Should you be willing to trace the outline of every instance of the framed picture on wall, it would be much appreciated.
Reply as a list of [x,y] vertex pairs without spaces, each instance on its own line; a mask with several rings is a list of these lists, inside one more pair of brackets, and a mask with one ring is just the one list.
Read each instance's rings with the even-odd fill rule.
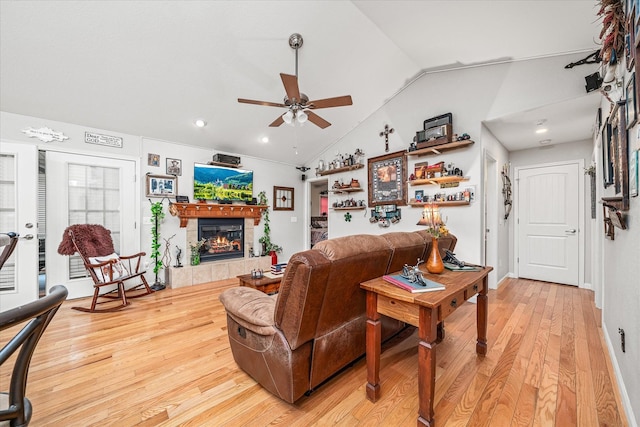
[[613,184],[613,166],[611,154],[611,125],[607,119],[604,123],[602,127],[601,145],[602,149],[602,156],[603,182],[604,188],[606,188]]
[[638,197],[638,160],[639,150],[634,150],[630,153],[629,168],[629,193],[631,197]]
[[159,175],[147,174],[146,179],[146,197],[175,197],[177,194],[177,177],[173,175]]
[[182,163],[180,159],[167,158],[166,161],[166,173],[170,175],[182,176],[181,175]]
[[369,206],[384,205],[392,204],[399,205],[406,205],[407,185],[406,158],[405,151],[401,151],[368,159],[368,186]]
[[294,188],[290,187],[284,187],[274,186],[273,191],[273,210],[294,210]]
[[635,73],[632,73],[630,76],[626,86],[626,125],[626,129],[630,129],[634,125],[636,124],[637,118],[637,109],[636,90]]

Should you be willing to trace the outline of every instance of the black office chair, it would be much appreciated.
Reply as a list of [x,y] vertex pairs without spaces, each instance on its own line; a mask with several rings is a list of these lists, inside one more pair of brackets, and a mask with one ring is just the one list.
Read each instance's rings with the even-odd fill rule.
[[60,306],[67,297],[68,291],[64,286],[58,285],[51,288],[48,296],[19,307],[0,313],[0,331],[11,328],[22,323],[27,322],[25,326],[10,340],[0,349],[0,368],[15,353],[17,353],[10,380],[10,388],[7,394],[0,392],[0,425],[5,425],[4,421],[9,421],[9,427],[25,426],[29,424],[32,414],[32,406],[30,402],[25,396],[29,366],[38,341]]

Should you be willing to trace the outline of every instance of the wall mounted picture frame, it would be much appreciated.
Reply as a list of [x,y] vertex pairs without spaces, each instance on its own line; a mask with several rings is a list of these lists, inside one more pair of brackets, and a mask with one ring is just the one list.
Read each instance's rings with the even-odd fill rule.
[[148,166],[157,167],[159,167],[160,161],[160,155],[151,153],[148,153]]
[[618,154],[619,124],[618,116],[616,111],[614,110],[611,117],[611,125],[610,148],[609,147],[611,161],[613,168],[612,180],[612,184],[614,187],[615,194],[620,193],[621,185],[619,170]]
[[629,195],[632,197],[637,197],[639,193],[638,189],[639,185],[638,170],[639,165],[638,162],[639,154],[639,150],[634,150],[630,153],[629,168]]
[[294,188],[290,187],[286,187],[274,186],[273,191],[273,210],[290,211],[294,211]]
[[608,119],[606,119],[602,127],[601,145],[602,151],[602,159],[603,181],[604,188],[608,188],[609,186],[613,184],[613,166],[611,154],[611,125]]
[[181,176],[182,172],[182,161],[179,159],[167,158],[166,161],[166,172],[168,175],[172,175]]
[[399,205],[406,205],[407,185],[407,172],[405,150],[396,152],[368,159],[368,198],[369,206],[384,205],[392,204]]
[[612,114],[615,118],[613,127],[615,123],[615,130],[612,126],[612,145],[614,149],[613,155],[614,175],[614,183],[616,195],[620,195],[620,203],[618,208],[623,211],[627,211],[629,207],[629,155],[626,125],[626,101],[617,101],[616,108]]
[[637,107],[636,90],[635,73],[632,73],[629,78],[629,81],[627,82],[625,96],[626,94],[626,129],[630,129],[637,121]]
[[146,197],[175,197],[178,191],[177,184],[177,177],[174,175],[162,175],[146,174]]

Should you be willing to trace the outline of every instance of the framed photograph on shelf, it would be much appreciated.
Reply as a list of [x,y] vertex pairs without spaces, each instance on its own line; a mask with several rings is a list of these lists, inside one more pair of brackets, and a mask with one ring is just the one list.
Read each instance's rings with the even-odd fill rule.
[[637,107],[636,90],[635,73],[632,73],[630,76],[626,86],[626,129],[630,129],[634,125],[636,124],[637,118]]
[[146,197],[175,197],[177,194],[177,177],[173,175],[160,175],[146,174]]
[[421,202],[423,201],[424,191],[422,190],[416,190],[415,193],[415,201],[420,203]]
[[178,159],[168,158],[166,160],[166,172],[168,175],[172,175],[181,176],[181,169],[182,169],[181,165],[182,161]]
[[369,206],[374,206],[384,204],[406,205],[407,191],[407,182],[406,161],[405,150],[368,159],[368,195]]
[[288,187],[284,187],[274,186],[273,191],[273,210],[287,210],[294,211],[294,188]]

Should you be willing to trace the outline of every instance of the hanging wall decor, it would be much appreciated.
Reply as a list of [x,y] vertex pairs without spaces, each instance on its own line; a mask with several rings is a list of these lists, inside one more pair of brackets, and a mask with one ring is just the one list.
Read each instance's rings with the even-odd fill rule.
[[369,206],[373,206],[384,204],[406,205],[407,182],[406,163],[406,157],[403,151],[396,152],[368,159],[368,172],[369,176],[368,185]]
[[504,220],[507,220],[510,214],[512,206],[512,188],[511,181],[509,177],[509,165],[507,162],[503,167],[501,174],[502,175],[503,187],[502,191],[504,200],[504,207],[505,209]]

